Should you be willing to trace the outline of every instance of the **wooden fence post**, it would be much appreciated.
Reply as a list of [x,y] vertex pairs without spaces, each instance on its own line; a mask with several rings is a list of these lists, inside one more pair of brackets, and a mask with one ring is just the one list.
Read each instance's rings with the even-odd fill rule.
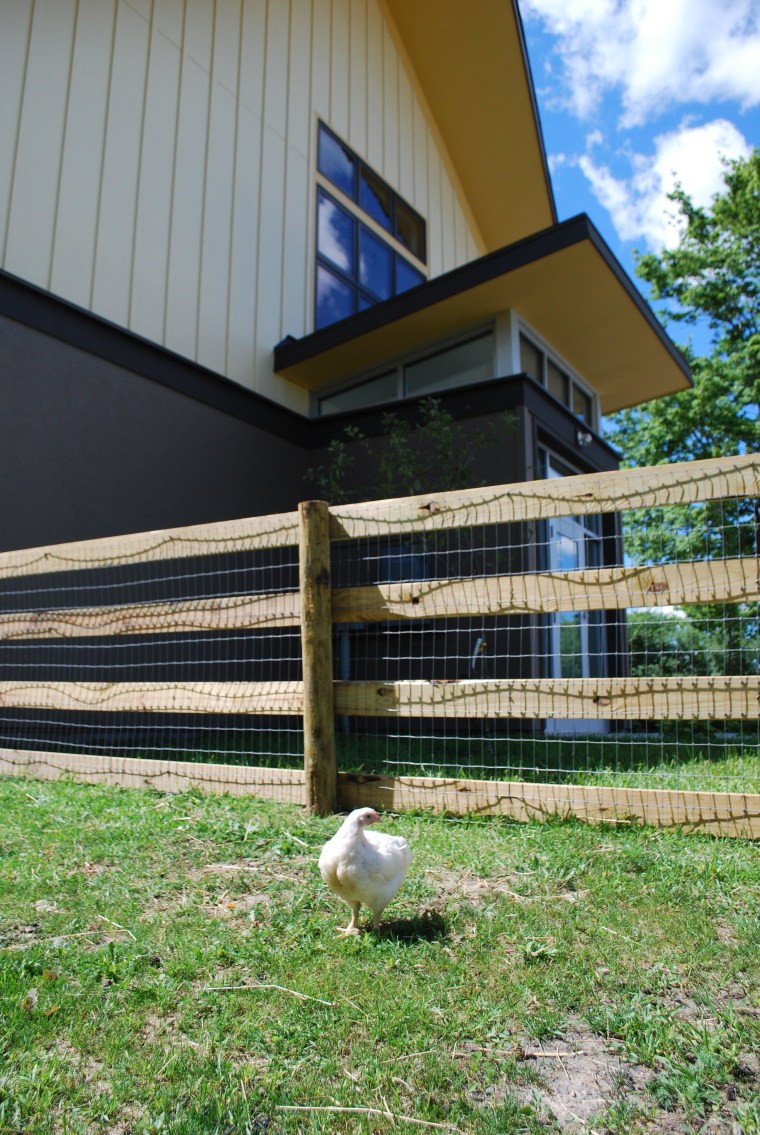
[[311,813],[326,814],[336,809],[337,781],[334,722],[329,514],[328,505],[320,500],[299,503],[299,556],[303,685],[304,770],[307,808]]

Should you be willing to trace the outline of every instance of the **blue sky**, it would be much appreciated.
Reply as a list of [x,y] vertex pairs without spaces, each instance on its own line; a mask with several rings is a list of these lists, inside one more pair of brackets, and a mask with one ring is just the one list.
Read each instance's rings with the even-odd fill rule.
[[677,242],[677,226],[667,215],[672,206],[665,196],[677,180],[698,204],[708,204],[723,183],[721,157],[737,158],[760,146],[760,0],[519,0],[560,221],[583,211],[588,214],[634,280],[635,251],[657,250]]

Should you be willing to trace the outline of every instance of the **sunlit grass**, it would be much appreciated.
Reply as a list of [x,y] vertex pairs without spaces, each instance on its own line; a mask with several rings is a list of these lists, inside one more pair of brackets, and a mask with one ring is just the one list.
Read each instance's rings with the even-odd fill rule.
[[[597,1073],[607,1059],[629,1080],[599,1104],[604,1113],[594,1131],[700,1128],[706,1119],[756,1135],[760,1037],[760,858],[755,844],[644,830],[595,829],[576,824],[519,825],[503,821],[449,820],[422,815],[385,816],[383,828],[406,836],[414,849],[413,869],[381,932],[346,941],[334,933],[347,911],[321,884],[315,859],[339,819],[308,817],[296,808],[253,800],[0,779],[0,1011],[1,1017],[0,1132],[202,1135],[206,1133],[421,1132],[430,1123],[473,1135],[507,1135],[551,1129],[553,1060],[524,1055],[541,1049],[589,1051]],[[563,1078],[580,1075],[580,1062],[565,1058]]]

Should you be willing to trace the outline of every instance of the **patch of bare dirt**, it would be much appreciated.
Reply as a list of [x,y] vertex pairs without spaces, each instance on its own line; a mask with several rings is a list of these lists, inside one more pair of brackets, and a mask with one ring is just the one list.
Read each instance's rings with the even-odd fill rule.
[[540,1087],[522,1088],[517,1091],[522,1103],[531,1103],[540,1111],[547,1112],[562,1131],[575,1132],[593,1127],[593,1121],[623,1098],[629,1104],[645,1106],[645,1088],[653,1073],[637,1065],[629,1063],[609,1048],[605,1040],[579,1024],[555,1044],[531,1048],[531,1056],[541,1081]]
[[234,918],[246,914],[252,919],[259,920],[259,916],[266,913],[272,901],[270,896],[263,892],[255,892],[232,897],[229,892],[223,892],[212,897],[203,903],[201,909],[212,917],[226,919]]
[[464,904],[473,907],[480,907],[493,901],[496,897],[505,896],[516,901],[523,901],[523,897],[515,889],[519,880],[510,876],[479,877],[466,873],[449,871],[443,868],[435,868],[427,871],[425,875],[427,881],[436,892],[436,902],[428,905],[440,905],[455,909]]
[[[665,1110],[659,1107],[647,1089],[657,1072],[627,1060],[602,1037],[592,1032],[584,1022],[575,1020],[560,1039],[544,1044],[527,1042],[504,1054],[531,1067],[530,1085],[506,1080],[483,1089],[473,1089],[469,1094],[475,1102],[494,1103],[512,1094],[524,1106],[532,1107],[541,1121],[571,1135],[581,1132],[598,1135],[605,1130],[604,1117],[615,1105],[625,1105],[631,1116],[638,1116],[639,1127],[652,1135],[676,1135],[688,1130],[699,1130],[701,1135],[737,1135],[735,1116],[736,1085],[727,1085],[723,1104],[710,1116],[695,1123],[681,1109]],[[747,1051],[738,1057],[735,1074],[745,1084],[756,1080],[760,1071],[760,1057]]]
[[111,1091],[111,1085],[104,1073],[104,1064],[78,1049],[65,1038],[57,1040],[54,1051],[56,1059],[64,1062],[71,1077],[80,1083],[84,1082],[92,1087],[94,1093],[104,1095]]
[[41,938],[41,925],[38,921],[27,925],[6,926],[0,938],[0,948],[9,951],[17,951],[26,949],[36,944]]
[[558,901],[572,903],[577,902],[587,892],[569,889],[561,889],[554,893],[524,894],[525,880],[519,876],[506,874],[484,877],[471,875],[465,872],[454,872],[439,868],[426,871],[426,880],[436,892],[436,897],[429,906],[457,910],[464,906],[479,909],[499,898],[504,897],[517,904]]

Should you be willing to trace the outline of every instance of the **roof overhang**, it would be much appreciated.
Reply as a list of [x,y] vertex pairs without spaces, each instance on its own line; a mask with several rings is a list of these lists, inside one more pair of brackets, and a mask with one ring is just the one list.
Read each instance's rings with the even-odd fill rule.
[[516,0],[385,0],[385,6],[394,24],[461,185],[488,252],[553,224],[557,219],[525,41]]
[[467,264],[367,310],[299,339],[286,339],[274,349],[274,371],[313,392],[398,359],[425,346],[475,328],[509,309],[515,309],[600,395],[602,412],[606,414],[687,388],[692,380],[688,365],[588,218],[583,214]]

